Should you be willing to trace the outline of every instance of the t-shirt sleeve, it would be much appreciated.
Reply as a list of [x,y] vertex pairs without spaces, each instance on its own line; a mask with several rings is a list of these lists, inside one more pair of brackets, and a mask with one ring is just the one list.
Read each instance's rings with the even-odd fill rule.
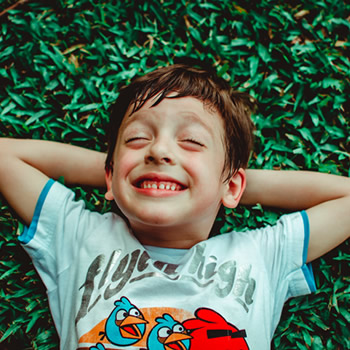
[[261,279],[266,281],[263,293],[270,296],[268,300],[273,322],[271,329],[275,330],[279,321],[285,301],[292,297],[310,294],[316,290],[311,264],[306,264],[309,239],[309,223],[307,213],[303,211],[290,214],[283,215],[274,226],[270,226],[249,232],[250,242],[254,247],[251,254],[256,254],[250,258],[260,263],[257,284],[261,283]]
[[[304,294],[305,283],[306,281],[306,292],[314,292],[316,289],[316,287],[311,263],[307,263],[307,255],[308,251],[310,234],[309,221],[306,211],[301,211],[303,212],[298,213],[295,218],[298,222],[301,227],[300,229],[302,237],[301,238],[301,247],[297,248],[295,254],[302,253],[301,258],[299,260],[301,265],[300,268],[302,272],[301,281],[299,285],[299,279],[296,279],[295,283],[291,285],[290,290],[290,296],[296,296]],[[297,269],[298,269],[299,265],[296,265]],[[296,241],[296,245],[298,245]]]
[[270,277],[271,287],[277,291],[277,295],[285,296],[285,299],[302,295],[308,294],[316,290],[311,264],[306,264],[310,233],[307,212],[303,211],[282,216],[278,221],[275,226],[264,229],[260,237],[261,241],[259,243],[264,254],[265,267]]
[[[42,191],[38,199],[31,224],[27,227],[19,238],[22,245],[32,259],[35,267],[47,288],[48,292],[56,288],[57,282],[57,276],[66,268],[65,263],[71,261],[68,257],[73,255],[73,246],[72,242],[79,241],[79,235],[83,231],[78,228],[78,223],[85,221],[81,219],[86,215],[85,205],[83,201],[74,201],[74,192],[57,182],[49,180]],[[60,232],[60,239],[57,239],[57,232]],[[58,263],[57,256],[62,257]]]

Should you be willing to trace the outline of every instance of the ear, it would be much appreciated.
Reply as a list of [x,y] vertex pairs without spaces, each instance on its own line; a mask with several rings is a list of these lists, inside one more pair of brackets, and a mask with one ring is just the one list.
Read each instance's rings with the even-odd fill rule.
[[105,199],[108,200],[114,200],[114,198],[112,190],[112,182],[113,172],[113,168],[112,166],[108,168],[106,168],[105,174],[105,178],[107,189],[106,193],[105,194]]
[[237,207],[245,189],[246,185],[246,176],[245,172],[241,167],[231,178],[225,185],[226,186],[224,194],[222,199],[222,203],[225,207],[229,208],[233,208]]

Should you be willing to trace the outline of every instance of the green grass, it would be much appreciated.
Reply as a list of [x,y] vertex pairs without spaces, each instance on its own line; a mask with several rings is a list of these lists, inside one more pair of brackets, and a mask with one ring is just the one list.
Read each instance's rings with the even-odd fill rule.
[[[219,75],[230,81],[235,88],[251,93],[259,102],[259,111],[253,116],[257,127],[255,147],[250,167],[276,169],[306,169],[350,176],[350,102],[350,42],[350,2],[343,0],[262,0],[255,4],[251,1],[148,0],[143,3],[135,0],[116,1],[94,0],[29,1],[21,3],[10,0],[0,0],[0,136],[57,140],[105,151],[105,132],[110,106],[117,96],[121,84],[158,66],[186,60],[198,60],[215,67]],[[16,240],[16,233],[23,229],[2,199],[0,221],[0,342],[9,349],[57,349],[58,340],[48,309],[45,291],[28,258]],[[349,274],[349,243],[344,244],[313,264],[318,290],[314,295],[294,299],[288,302],[273,342],[274,349],[350,349]],[[232,211],[228,210],[222,218],[223,230],[244,226],[254,227],[273,222],[279,214],[260,207]],[[85,199],[90,207],[104,206],[102,192],[76,188],[77,193]]]

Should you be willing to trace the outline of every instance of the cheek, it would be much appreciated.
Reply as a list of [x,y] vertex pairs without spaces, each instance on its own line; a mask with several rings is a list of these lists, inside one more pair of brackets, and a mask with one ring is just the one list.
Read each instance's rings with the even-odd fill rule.
[[211,154],[205,155],[191,154],[187,159],[186,166],[188,170],[193,176],[207,179],[209,178],[213,181],[221,179],[222,172],[224,165],[224,159],[219,152]]
[[117,154],[117,156],[115,162],[115,166],[116,174],[118,178],[122,178],[128,174],[136,165],[140,163],[140,157],[136,156],[135,152],[124,152],[121,154]]
[[134,154],[128,152],[124,152],[121,154],[117,154],[114,161],[113,181],[112,188],[114,197],[119,207],[119,201],[121,197],[123,197],[125,190],[126,186],[124,185],[128,182],[130,173],[140,162],[136,159]]

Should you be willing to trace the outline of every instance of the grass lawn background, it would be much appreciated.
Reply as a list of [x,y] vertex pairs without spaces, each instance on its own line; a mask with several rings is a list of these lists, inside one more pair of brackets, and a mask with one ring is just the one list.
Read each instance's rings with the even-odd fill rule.
[[[20,1],[0,0],[0,137],[37,138],[66,142],[98,150],[106,150],[105,135],[109,107],[118,95],[118,88],[133,77],[170,63],[194,60],[213,67],[238,90],[247,91],[259,101],[259,111],[252,117],[257,127],[255,148],[250,163],[251,168],[284,169],[304,169],[350,176],[350,101],[350,2],[338,0],[287,0],[239,1],[148,0],[102,1],[92,0]],[[58,339],[49,313],[45,291],[29,259],[17,242],[16,236],[23,228],[5,202],[1,198],[0,232],[0,349],[58,349]],[[274,349],[350,349],[349,274],[349,246],[347,242],[313,264],[318,291],[310,296],[292,299],[287,303],[272,345]],[[221,232],[248,226],[252,228],[274,222],[281,213],[257,206],[226,211],[220,219]],[[103,198],[103,190],[76,187],[77,196],[86,200],[88,208],[105,211],[109,209]]]

